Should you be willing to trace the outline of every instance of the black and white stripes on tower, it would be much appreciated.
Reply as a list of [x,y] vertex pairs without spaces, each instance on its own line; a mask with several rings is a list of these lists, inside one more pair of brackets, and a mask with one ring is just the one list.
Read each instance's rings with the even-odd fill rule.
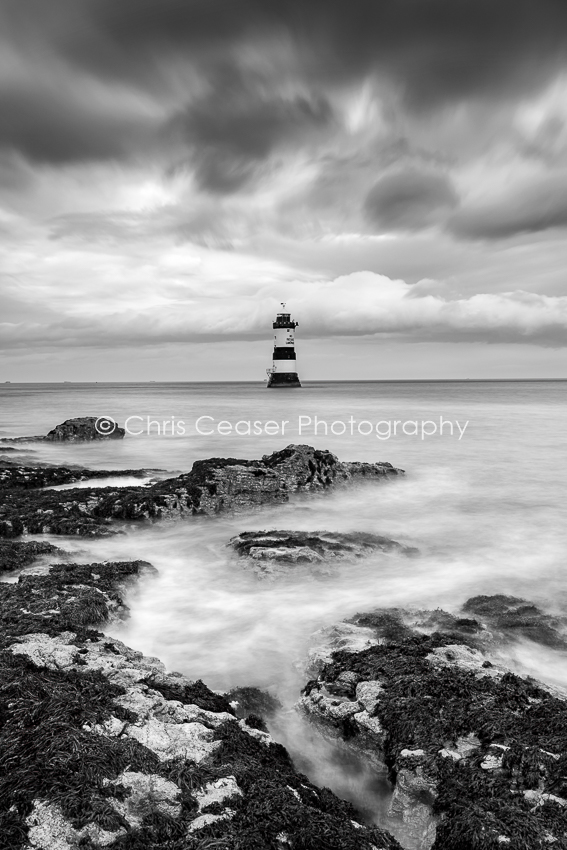
[[272,325],[275,332],[273,358],[273,367],[267,370],[268,378],[267,388],[286,388],[301,387],[297,371],[294,341],[294,330],[299,324],[291,320],[290,314],[285,312],[286,303],[282,302],[283,312],[277,313],[276,320]]

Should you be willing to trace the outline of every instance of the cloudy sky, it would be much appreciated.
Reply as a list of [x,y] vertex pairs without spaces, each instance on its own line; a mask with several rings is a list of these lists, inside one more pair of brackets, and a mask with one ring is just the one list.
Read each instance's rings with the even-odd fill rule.
[[99,0],[0,0],[0,380],[135,380],[262,379],[270,362],[273,314],[283,299],[299,322],[297,350],[303,378],[567,377],[567,3],[555,0]]

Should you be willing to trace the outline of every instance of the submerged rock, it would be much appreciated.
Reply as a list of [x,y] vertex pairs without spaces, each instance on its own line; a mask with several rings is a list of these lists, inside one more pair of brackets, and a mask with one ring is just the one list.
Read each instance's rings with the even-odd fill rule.
[[[285,749],[252,724],[238,720],[226,699],[180,674],[167,672],[162,663],[88,627],[108,618],[121,603],[119,593],[124,581],[152,567],[140,561],[105,564],[56,564],[46,576],[25,576],[15,585],[0,585],[0,844],[11,850],[68,850],[100,848],[166,850],[188,850],[211,846],[274,850],[400,850],[399,844],[383,830],[361,824],[353,807],[314,785],[296,771]],[[83,603],[88,598],[97,600],[96,611]]]
[[331,453],[303,445],[292,445],[259,460],[222,459],[216,458],[194,462],[191,472],[157,482],[150,486],[96,489],[96,487],[62,491],[32,491],[5,484],[0,509],[0,537],[14,537],[27,533],[75,534],[85,536],[108,534],[112,523],[184,517],[194,515],[213,515],[224,512],[244,510],[259,506],[287,502],[294,493],[324,492],[336,486],[363,479],[385,481],[404,473],[386,463],[342,463]]
[[[489,850],[506,845],[523,850],[548,847],[567,847],[567,699],[531,679],[517,676],[491,661],[487,652],[499,642],[479,621],[476,625],[442,611],[413,613],[392,609],[358,615],[347,625],[362,631],[366,642],[372,634],[374,642],[361,649],[342,649],[331,646],[330,659],[305,689],[298,708],[325,732],[362,756],[378,772],[388,772],[394,787],[387,826],[412,850]],[[503,600],[482,598],[491,614]],[[477,600],[466,609],[480,610]]]
[[491,630],[495,630],[504,636],[513,638],[520,636],[549,647],[560,649],[567,649],[567,618],[548,615],[541,611],[538,607],[526,600],[511,596],[495,595],[493,596],[479,596],[468,599],[463,606],[463,611],[474,614],[483,620]]
[[418,552],[386,537],[363,532],[346,532],[272,530],[270,531],[252,531],[244,532],[232,538],[229,543],[241,557],[246,558],[260,575],[288,574],[290,567],[309,565],[327,574],[335,562],[344,560],[364,557],[375,552],[390,552],[394,551],[408,555]]

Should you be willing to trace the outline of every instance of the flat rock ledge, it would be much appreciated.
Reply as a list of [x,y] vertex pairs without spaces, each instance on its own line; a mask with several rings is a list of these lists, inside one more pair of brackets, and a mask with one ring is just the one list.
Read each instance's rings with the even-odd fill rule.
[[364,532],[347,532],[271,530],[269,531],[246,531],[232,538],[228,545],[261,577],[287,576],[302,567],[307,569],[311,575],[323,578],[336,572],[338,563],[355,560],[366,557],[377,552],[416,555],[418,550],[403,545],[386,537]]
[[[329,790],[317,788],[295,770],[286,750],[270,738],[260,717],[253,714],[237,716],[228,699],[177,673],[169,673],[158,659],[145,656],[92,627],[128,613],[121,596],[124,584],[154,570],[144,561],[86,564],[55,563],[47,574],[21,576],[16,584],[0,583],[0,847],[12,850],[142,850],[204,850],[208,848],[274,850],[401,850],[398,842],[383,830],[361,824],[353,807],[335,797]],[[34,557],[24,542],[10,544],[16,568]],[[252,688],[237,695],[240,705],[262,706]]]
[[527,677],[520,677],[494,661],[502,647],[520,635],[563,650],[565,622],[545,614],[525,600],[501,596],[468,599],[461,617],[440,610],[412,612],[388,609],[362,614],[320,633],[309,663],[313,678],[306,687],[297,707],[323,732],[359,754],[377,772],[390,777],[393,793],[386,825],[409,850],[492,850],[505,847],[521,850],[567,847],[567,703],[565,695]]
[[[42,533],[90,536],[112,533],[112,524],[169,519],[199,515],[210,515],[287,502],[293,494],[329,491],[337,486],[363,480],[388,481],[404,473],[387,463],[342,462],[329,451],[318,450],[306,445],[290,445],[284,449],[257,460],[214,458],[195,462],[190,472],[146,486],[97,488],[96,486],[62,491],[34,489],[30,484],[57,478],[54,468],[50,470],[10,466],[0,471],[0,537],[11,538],[27,533]],[[61,471],[58,483],[64,483],[65,478],[78,474],[76,470]],[[97,471],[89,477],[121,474]]]

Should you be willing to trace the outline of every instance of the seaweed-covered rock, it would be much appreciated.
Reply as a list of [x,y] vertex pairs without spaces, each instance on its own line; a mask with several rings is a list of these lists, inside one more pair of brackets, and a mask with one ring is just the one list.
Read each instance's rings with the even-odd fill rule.
[[0,572],[12,572],[27,567],[40,559],[44,559],[48,557],[58,559],[65,556],[65,551],[46,541],[17,541],[0,540]]
[[52,491],[32,491],[20,488],[4,489],[0,513],[0,537],[15,537],[25,533],[75,534],[85,536],[108,534],[112,523],[162,519],[196,515],[212,515],[228,511],[238,511],[261,505],[287,502],[293,493],[325,491],[340,484],[367,478],[379,481],[387,481],[403,472],[385,463],[368,464],[340,462],[332,453],[301,445],[291,446],[258,460],[223,459],[215,458],[195,462],[190,473],[159,481],[150,486],[96,489],[88,487],[80,490]]
[[457,625],[460,619],[443,611],[410,613],[394,610],[357,615],[349,625],[373,636],[374,642],[357,652],[337,649],[304,691],[298,707],[325,732],[363,756],[378,771],[388,771],[393,787],[388,826],[408,848],[445,850],[493,850],[504,845],[524,850],[548,847],[567,848],[567,702],[563,696],[528,678],[518,677],[490,660],[491,635],[482,623]]
[[508,638],[520,636],[549,647],[559,649],[567,649],[567,618],[548,615],[543,612],[536,606],[528,601],[516,597],[500,595],[478,596],[468,599],[463,606],[463,611],[481,618],[491,630],[495,630]]
[[0,462],[0,491],[15,489],[34,489],[74,483],[84,481],[125,476],[139,478],[146,478],[156,470],[134,469],[113,471],[105,470],[92,470],[82,467],[75,467],[57,466],[45,464],[41,466],[26,466],[12,463],[8,466]]
[[221,712],[228,712],[232,711],[228,698],[219,694],[214,693],[200,680],[190,681],[179,673],[172,673],[164,676],[157,670],[144,680],[147,685],[169,700],[177,700],[185,703],[190,702],[210,711]]
[[394,551],[409,555],[418,551],[387,538],[366,532],[347,532],[271,530],[243,532],[230,540],[229,545],[242,557],[247,559],[257,573],[262,576],[289,573],[289,568],[306,565],[312,568],[310,572],[327,574],[338,561],[360,558],[375,552],[390,552]]
[[16,584],[0,583],[0,648],[17,637],[34,632],[45,632],[53,636],[64,630],[83,629],[115,619],[122,619],[129,613],[121,595],[121,588],[144,573],[154,572],[154,568],[146,561],[133,561],[87,564],[60,563],[52,565],[48,573],[40,575],[22,575]]
[[274,697],[268,692],[255,687],[244,686],[235,688],[228,692],[225,696],[235,713],[239,719],[248,719],[252,716],[263,720],[272,718],[282,706],[278,699]]

